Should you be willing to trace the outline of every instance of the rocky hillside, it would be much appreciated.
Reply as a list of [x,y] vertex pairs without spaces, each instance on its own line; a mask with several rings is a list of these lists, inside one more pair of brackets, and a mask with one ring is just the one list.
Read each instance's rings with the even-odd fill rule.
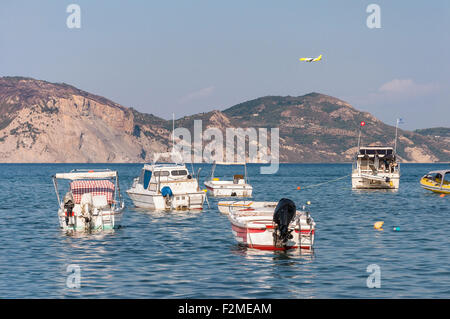
[[142,114],[130,108],[124,107],[105,98],[82,91],[66,84],[55,84],[27,78],[15,77],[0,78],[0,162],[134,162],[147,160],[151,151],[166,151],[166,139],[160,136],[170,136],[170,132],[164,127],[165,121],[152,115]]
[[[137,162],[150,161],[154,152],[166,152],[170,144],[171,134],[171,122],[149,114],[143,114],[131,108],[124,107],[105,98],[85,92],[67,84],[57,84],[20,77],[0,77],[0,162]],[[383,123],[368,113],[359,111],[344,101],[318,93],[312,93],[298,97],[268,96],[245,102],[222,111],[214,111],[184,117],[176,121],[176,127],[193,128],[193,119],[203,119],[203,129],[214,126],[223,130],[228,127],[280,128],[280,162],[340,162],[351,161],[355,152],[360,120],[367,123],[363,130],[362,141],[364,145],[394,145],[395,128]],[[432,134],[399,130],[398,153],[404,162],[425,162],[450,161],[450,141]]]
[[[311,93],[303,96],[295,97],[267,96],[236,105],[223,111],[214,111],[182,118],[177,123],[181,126],[191,128],[194,119],[203,119],[203,127],[218,127],[223,129],[228,126],[237,127],[280,127],[280,162],[345,162],[352,161],[357,148],[357,142],[360,122],[364,120],[367,124],[362,131],[362,145],[384,145],[393,146],[395,137],[395,127],[385,124],[367,112],[360,112],[347,103],[333,97],[317,93]],[[399,135],[397,151],[400,158],[405,162],[427,162],[450,161],[450,141],[399,129]]]

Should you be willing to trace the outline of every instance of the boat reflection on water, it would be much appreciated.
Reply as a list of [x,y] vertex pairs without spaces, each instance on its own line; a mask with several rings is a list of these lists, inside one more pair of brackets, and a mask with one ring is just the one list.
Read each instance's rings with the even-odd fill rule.
[[98,231],[75,232],[69,230],[61,232],[62,235],[67,237],[74,238],[80,238],[92,240],[100,240],[104,239],[109,236],[113,235],[116,231],[120,229],[125,228],[124,226],[121,226],[114,229],[113,229]]
[[151,222],[156,222],[161,219],[168,220],[172,218],[176,220],[185,220],[197,217],[202,214],[202,210],[152,210],[144,208],[133,207],[128,209],[138,213],[144,214],[151,218]]
[[249,248],[246,246],[237,244],[232,246],[231,251],[233,254],[246,257],[249,259],[261,260],[260,259],[265,257],[270,258],[273,260],[291,260],[296,265],[298,260],[307,261],[313,261],[315,258],[314,248],[312,249],[292,249],[283,251],[269,250],[264,250]]
[[382,193],[392,193],[394,194],[399,192],[399,191],[398,187],[397,189],[352,189],[352,193],[359,194],[365,194]]

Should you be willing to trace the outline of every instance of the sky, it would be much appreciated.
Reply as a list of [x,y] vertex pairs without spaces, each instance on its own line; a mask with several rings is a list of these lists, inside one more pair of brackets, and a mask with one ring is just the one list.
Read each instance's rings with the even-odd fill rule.
[[[178,117],[217,109],[222,110],[241,102],[268,95],[296,96],[317,92],[340,98],[360,110],[368,111],[387,124],[395,125],[397,117],[404,120],[403,128],[408,130],[441,126],[450,127],[450,0],[422,1],[372,1],[230,0],[215,1],[209,0],[188,1],[44,0],[40,1],[0,0],[0,76],[25,76],[52,82],[63,82],[108,98],[125,106],[168,119],[174,114]],[[68,28],[67,20],[71,13],[65,12],[69,4],[79,4],[81,28]],[[380,28],[368,28],[367,19],[373,12],[365,11],[371,3],[380,7]],[[323,60],[316,63],[299,62],[299,57],[314,57],[323,54]]]

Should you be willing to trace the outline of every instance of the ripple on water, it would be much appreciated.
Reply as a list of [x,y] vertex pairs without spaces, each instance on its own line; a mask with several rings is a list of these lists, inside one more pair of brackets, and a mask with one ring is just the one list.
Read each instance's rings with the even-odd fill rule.
[[[227,218],[215,209],[218,200],[210,198],[211,208],[200,212],[151,212],[134,208],[125,193],[127,207],[122,222],[124,227],[111,233],[76,236],[68,236],[59,230],[56,215],[56,202],[50,177],[56,172],[69,170],[77,167],[96,168],[104,165],[35,164],[25,165],[2,164],[0,171],[0,226],[3,232],[0,259],[0,295],[11,298],[76,298],[83,297],[102,298],[141,297],[160,298],[388,298],[394,297],[417,298],[423,297],[450,298],[450,283],[449,220],[450,195],[442,198],[421,189],[418,183],[419,178],[428,171],[445,167],[445,165],[402,165],[402,178],[399,192],[355,192],[350,189],[350,179],[345,179],[319,187],[298,191],[297,187],[315,184],[348,174],[352,166],[341,164],[283,164],[276,175],[260,175],[258,165],[248,165],[250,180],[254,187],[254,200],[277,200],[283,197],[291,198],[300,206],[308,200],[312,201],[311,212],[318,226],[314,252],[272,252],[249,249],[236,244]],[[125,191],[139,170],[141,165],[123,164],[110,164],[110,168],[118,170],[121,177],[121,189]],[[381,289],[367,289],[367,267],[370,263],[381,266]],[[67,288],[66,281],[69,275],[66,268],[71,264],[79,265],[81,270],[81,288]],[[374,221],[385,221],[383,232],[373,229]],[[220,177],[228,171],[218,167],[215,174]],[[393,226],[400,226],[401,232],[392,231]]]

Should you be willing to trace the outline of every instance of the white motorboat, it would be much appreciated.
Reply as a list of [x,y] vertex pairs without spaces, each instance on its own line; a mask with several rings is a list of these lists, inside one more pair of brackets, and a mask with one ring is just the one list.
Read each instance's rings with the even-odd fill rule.
[[[60,226],[64,231],[93,231],[113,229],[119,227],[124,207],[124,202],[120,192],[118,172],[109,170],[74,170],[68,173],[58,173],[53,176],[53,181],[59,206],[58,215]],[[61,201],[58,185],[58,180],[69,180],[69,190]]]
[[[248,183],[246,163],[218,163],[214,162],[212,168],[210,176],[208,180],[204,182],[209,194],[216,197],[252,197],[252,186]],[[233,176],[233,180],[222,180],[214,176],[215,170],[217,164],[220,165],[243,165],[244,169],[244,175],[238,174]]]
[[231,223],[233,235],[239,244],[252,248],[266,250],[285,250],[298,248],[302,249],[311,250],[313,246],[315,233],[315,223],[304,206],[302,211],[297,211],[294,203],[288,199],[281,199],[276,206],[261,204],[255,204],[254,208],[241,208],[235,207],[231,208],[228,217]]
[[235,210],[246,211],[244,210],[253,211],[256,209],[261,210],[265,209],[268,210],[272,210],[276,207],[278,202],[269,202],[247,201],[219,201],[218,204],[218,208],[220,212],[224,214],[228,214]]
[[366,147],[360,147],[352,170],[352,189],[399,189],[400,173],[400,167],[395,153],[393,147],[371,146]]
[[145,208],[155,210],[187,210],[202,209],[207,194],[199,188],[198,180],[191,175],[184,164],[153,164],[151,165],[145,164],[139,177],[135,178],[131,187],[126,191],[136,207]]

